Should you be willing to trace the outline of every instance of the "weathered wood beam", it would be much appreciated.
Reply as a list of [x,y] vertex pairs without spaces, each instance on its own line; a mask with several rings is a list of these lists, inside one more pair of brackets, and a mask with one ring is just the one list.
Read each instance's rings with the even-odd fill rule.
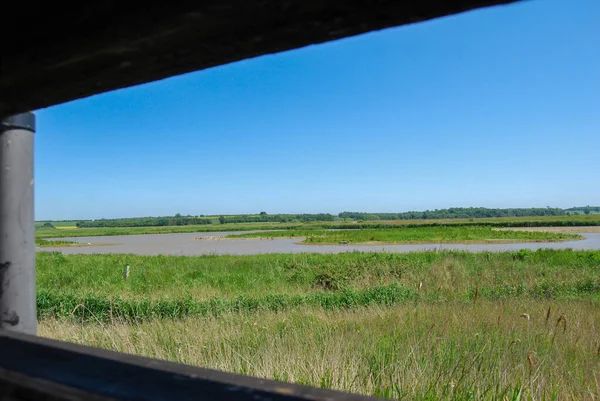
[[0,117],[37,109],[100,93],[266,54],[278,52],[395,26],[416,22],[485,6],[508,3],[516,0],[206,0],[138,3],[130,1],[99,0],[92,2],[12,2],[3,14],[5,18],[0,27]]
[[184,401],[188,400],[201,401],[217,400],[230,401],[372,401],[377,399],[340,392],[289,384],[162,361],[51,340],[23,334],[0,331],[0,400],[34,400],[71,401],[86,400],[99,401],[113,400]]

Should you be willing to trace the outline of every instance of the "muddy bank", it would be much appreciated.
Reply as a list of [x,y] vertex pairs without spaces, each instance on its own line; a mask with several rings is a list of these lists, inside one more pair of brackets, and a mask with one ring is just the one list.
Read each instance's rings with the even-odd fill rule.
[[409,244],[387,245],[298,245],[301,239],[295,238],[264,240],[259,239],[231,240],[200,240],[196,238],[209,237],[220,238],[233,233],[229,232],[129,235],[123,236],[62,238],[62,240],[74,241],[84,245],[79,247],[66,247],[38,248],[37,251],[59,251],[65,254],[95,254],[120,253],[146,255],[174,255],[191,256],[215,254],[219,255],[223,254],[246,255],[268,253],[338,253],[354,251],[369,252],[391,252],[402,253],[422,251],[456,250],[476,252],[493,252],[514,251],[522,249],[534,250],[547,248],[552,249],[600,250],[600,232],[587,233],[580,230],[575,232],[584,236],[583,240],[559,242],[464,244]]

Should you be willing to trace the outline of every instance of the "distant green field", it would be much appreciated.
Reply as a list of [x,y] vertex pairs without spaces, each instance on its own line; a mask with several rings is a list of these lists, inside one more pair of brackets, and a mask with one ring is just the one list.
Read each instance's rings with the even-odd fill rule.
[[240,223],[238,224],[210,225],[167,226],[155,227],[126,227],[104,228],[78,228],[72,229],[40,230],[36,231],[36,238],[56,238],[75,237],[98,236],[133,235],[148,234],[183,233],[200,232],[240,231],[245,231],[261,229],[262,230],[285,229],[299,226],[298,224],[278,223]]
[[[38,230],[35,235],[39,238],[56,238],[94,236],[176,233],[232,231],[271,230],[277,229],[286,230],[294,229],[299,230],[350,229],[374,229],[395,228],[405,226],[417,227],[430,225],[439,226],[476,225],[488,225],[497,227],[578,226],[600,226],[600,214],[591,215],[505,218],[467,219],[421,220],[370,221],[366,222],[321,222],[299,223],[240,223],[204,225],[146,227],[87,228],[67,228],[72,222],[60,222],[64,228],[56,230]],[[44,222],[36,222],[37,228]]]
[[227,238],[290,238],[303,237],[305,244],[364,244],[429,243],[489,243],[558,241],[581,239],[579,235],[540,232],[510,231],[501,231],[495,230],[491,227],[481,226],[441,226],[425,227],[402,227],[383,229],[342,230],[302,230],[296,229],[281,231],[272,231],[231,235]]

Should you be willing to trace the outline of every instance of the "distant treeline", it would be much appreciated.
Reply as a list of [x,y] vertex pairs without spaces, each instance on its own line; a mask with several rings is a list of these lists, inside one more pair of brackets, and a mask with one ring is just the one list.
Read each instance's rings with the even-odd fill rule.
[[434,210],[404,212],[400,213],[375,213],[353,212],[344,212],[339,214],[339,218],[347,218],[355,220],[407,220],[430,219],[454,219],[485,218],[512,217],[560,216],[571,214],[587,214],[600,212],[600,207],[595,207],[588,206],[567,209],[555,208],[518,208],[498,209],[477,207],[467,208],[454,208]]
[[246,223],[277,222],[281,223],[290,222],[328,222],[333,221],[337,218],[330,213],[308,214],[276,214],[270,215],[264,212],[257,215],[237,215],[216,217],[198,216],[182,216],[178,214],[174,216],[109,219],[88,220],[77,222],[76,227],[81,228],[127,227],[144,227],[167,226],[202,225],[213,224],[213,222],[217,222],[221,224],[232,223]]
[[79,228],[92,228],[115,227],[143,227],[166,226],[200,225],[207,224],[211,224],[211,220],[201,217],[197,217],[176,215],[171,217],[149,217],[131,218],[109,219],[88,220],[77,222],[76,225]]
[[264,212],[258,215],[245,215],[223,216],[219,217],[220,224],[231,223],[277,222],[283,223],[292,222],[330,222],[336,220],[336,216],[328,213],[310,214],[277,214],[269,215]]
[[583,207],[577,207],[566,209],[565,210],[567,214],[595,214],[600,213],[600,206],[587,206]]
[[264,212],[257,214],[211,216],[200,215],[196,216],[183,216],[179,214],[172,216],[87,220],[76,222],[78,228],[139,227],[178,226],[236,223],[275,223],[334,222],[342,220],[368,221],[377,220],[411,220],[434,219],[467,219],[511,217],[559,216],[600,213],[600,206],[586,206],[566,209],[556,208],[518,208],[502,209],[480,208],[455,208],[397,213],[381,213],[343,212],[336,216],[329,213],[305,214],[268,214]]

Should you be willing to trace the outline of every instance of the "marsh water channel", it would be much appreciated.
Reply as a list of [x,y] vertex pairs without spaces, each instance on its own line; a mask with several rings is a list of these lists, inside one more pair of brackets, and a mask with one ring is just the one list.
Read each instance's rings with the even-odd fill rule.
[[354,245],[308,245],[300,244],[304,238],[246,239],[227,239],[223,237],[240,232],[228,232],[157,234],[60,238],[60,240],[74,241],[82,246],[50,247],[36,249],[40,251],[57,251],[67,254],[109,254],[170,255],[195,256],[202,255],[246,255],[272,253],[339,253],[356,251],[369,252],[390,252],[401,253],[425,251],[455,250],[475,252],[500,252],[505,251],[549,249],[600,250],[600,232],[586,233],[583,227],[581,233],[583,240],[560,242],[543,242],[488,244],[434,244]]

